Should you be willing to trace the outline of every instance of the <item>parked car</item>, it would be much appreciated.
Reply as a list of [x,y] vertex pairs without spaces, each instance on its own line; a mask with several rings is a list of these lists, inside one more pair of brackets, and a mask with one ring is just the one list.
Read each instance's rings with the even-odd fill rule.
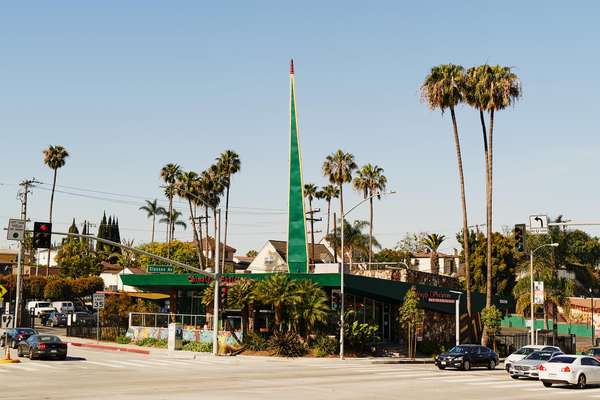
[[48,314],[53,311],[55,311],[55,309],[50,302],[46,301],[29,301],[27,304],[27,310],[29,311],[33,310],[33,314],[37,317],[41,317],[43,315]]
[[595,358],[600,361],[600,347],[592,347],[581,354],[583,355],[587,355]]
[[64,314],[71,313],[75,311],[75,307],[72,301],[56,301],[52,302],[52,306],[59,312]]
[[565,354],[561,352],[556,352],[535,351],[523,359],[511,364],[509,373],[513,379],[518,379],[521,377],[539,379],[538,370],[538,366],[549,360],[552,358],[561,355]]
[[561,350],[559,347],[542,345],[528,345],[522,347],[513,353],[508,356],[505,360],[505,370],[510,373],[510,369],[512,364],[523,359],[532,353],[536,351],[553,352],[560,352]]
[[72,316],[74,324],[81,325],[91,325],[96,324],[96,316],[95,314],[91,314],[87,312],[75,312]]
[[67,344],[61,341],[59,337],[51,335],[34,335],[29,337],[26,341],[21,341],[18,345],[18,357],[28,356],[31,359],[46,357],[52,357],[63,360],[66,359],[67,353]]
[[57,311],[53,311],[55,312],[50,313],[45,324],[47,326],[55,327],[66,326],[67,324],[67,316],[63,313]]
[[435,360],[436,365],[439,369],[454,368],[469,370],[473,367],[486,367],[489,369],[494,369],[498,365],[499,359],[498,354],[486,347],[478,345],[460,345],[453,347],[450,351],[438,355]]
[[539,377],[545,387],[549,387],[555,384],[563,384],[574,385],[578,388],[583,389],[589,384],[600,384],[600,362],[594,358],[589,356],[575,355],[565,355],[552,358],[538,367]]
[[0,339],[1,346],[5,347],[8,342],[11,348],[17,348],[17,346],[20,341],[28,339],[29,337],[38,333],[37,331],[31,328],[22,328],[18,327],[16,328],[12,328],[6,329],[6,335],[3,334]]

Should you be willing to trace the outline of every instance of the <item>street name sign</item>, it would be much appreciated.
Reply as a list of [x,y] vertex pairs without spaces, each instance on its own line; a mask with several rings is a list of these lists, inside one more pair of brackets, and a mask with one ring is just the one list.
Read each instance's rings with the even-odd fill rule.
[[528,229],[529,233],[534,234],[548,234],[548,219],[547,215],[529,215],[529,224]]
[[93,295],[93,308],[97,310],[102,309],[104,308],[105,302],[105,295],[102,293],[96,293],[94,294]]
[[4,298],[3,297],[8,291],[4,286],[0,285],[0,299]]
[[9,222],[7,232],[7,240],[20,241],[21,243],[24,239],[25,228],[26,224],[25,220],[17,219],[9,219]]
[[147,268],[147,272],[150,273],[173,273],[173,266],[169,265],[148,265]]

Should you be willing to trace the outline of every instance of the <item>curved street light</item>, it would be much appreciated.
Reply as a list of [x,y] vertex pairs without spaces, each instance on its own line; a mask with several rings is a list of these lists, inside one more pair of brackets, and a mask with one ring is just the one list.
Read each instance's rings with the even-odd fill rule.
[[557,247],[560,245],[557,243],[549,243],[538,246],[537,248],[530,251],[530,317],[531,331],[530,335],[531,345],[534,345],[535,336],[534,319],[534,288],[533,265],[534,253],[538,250],[545,247]]
[[341,220],[341,254],[340,283],[341,302],[340,313],[340,358],[344,359],[344,316],[345,302],[344,279],[345,272],[344,267],[344,233],[345,217],[358,207],[374,197],[381,197],[387,195],[396,194],[395,190],[388,192],[384,192],[372,194],[356,204],[343,214]]

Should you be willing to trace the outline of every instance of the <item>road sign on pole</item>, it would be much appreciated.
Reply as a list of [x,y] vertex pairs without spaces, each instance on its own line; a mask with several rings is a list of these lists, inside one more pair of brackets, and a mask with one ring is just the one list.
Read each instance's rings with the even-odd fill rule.
[[7,292],[8,291],[4,286],[0,285],[0,299],[4,298],[3,297]]
[[534,304],[538,304],[539,305],[544,304],[544,282],[542,281],[534,281]]
[[151,264],[147,266],[147,272],[150,273],[173,273],[173,266],[169,265],[157,265]]
[[105,294],[101,293],[94,293],[93,296],[93,308],[97,310],[102,309],[104,308],[105,302]]
[[24,235],[26,224],[25,220],[19,219],[9,219],[7,234],[7,240],[20,241],[21,243],[24,239]]
[[548,234],[548,219],[547,215],[529,215],[529,224],[528,229],[529,233],[534,234]]

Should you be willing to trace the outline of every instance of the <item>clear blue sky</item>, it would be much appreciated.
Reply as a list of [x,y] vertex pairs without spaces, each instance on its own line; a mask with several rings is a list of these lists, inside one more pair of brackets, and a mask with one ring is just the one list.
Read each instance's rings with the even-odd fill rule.
[[[319,170],[324,157],[339,147],[354,154],[359,164],[370,162],[381,165],[397,195],[376,203],[375,234],[385,246],[392,246],[407,232],[423,231],[442,232],[453,239],[461,224],[455,156],[448,117],[429,111],[419,98],[419,85],[432,65],[450,62],[470,66],[487,62],[513,66],[522,80],[524,97],[514,108],[497,114],[495,137],[495,229],[525,221],[530,213],[564,214],[575,221],[600,219],[598,211],[597,164],[600,141],[596,120],[600,85],[597,17],[600,11],[596,2],[484,2],[342,2],[228,2],[228,6],[196,1],[142,1],[65,2],[5,2],[0,17],[0,126],[3,153],[0,180],[0,225],[19,213],[15,184],[27,176],[51,183],[50,170],[43,165],[41,151],[50,144],[63,144],[72,155],[59,173],[60,185],[123,194],[131,197],[83,193],[117,200],[96,199],[57,193],[54,220],[61,229],[74,217],[98,222],[104,210],[119,217],[123,237],[149,241],[151,224],[137,208],[143,198],[161,197],[159,169],[169,161],[200,172],[223,150],[230,148],[242,155],[242,172],[233,179],[232,211],[230,243],[241,251],[260,248],[267,239],[285,239],[287,194],[288,104],[288,60],[293,56],[296,63],[297,97],[306,182],[326,183]],[[461,107],[457,113],[463,145],[470,223],[485,222],[483,160],[477,113]],[[46,220],[50,193],[37,188],[30,199],[30,218]],[[367,207],[357,210],[355,218],[367,218]],[[349,194],[347,204],[360,200],[359,194]],[[190,229],[175,236],[191,239]],[[445,251],[456,245],[454,239],[445,245]]]

